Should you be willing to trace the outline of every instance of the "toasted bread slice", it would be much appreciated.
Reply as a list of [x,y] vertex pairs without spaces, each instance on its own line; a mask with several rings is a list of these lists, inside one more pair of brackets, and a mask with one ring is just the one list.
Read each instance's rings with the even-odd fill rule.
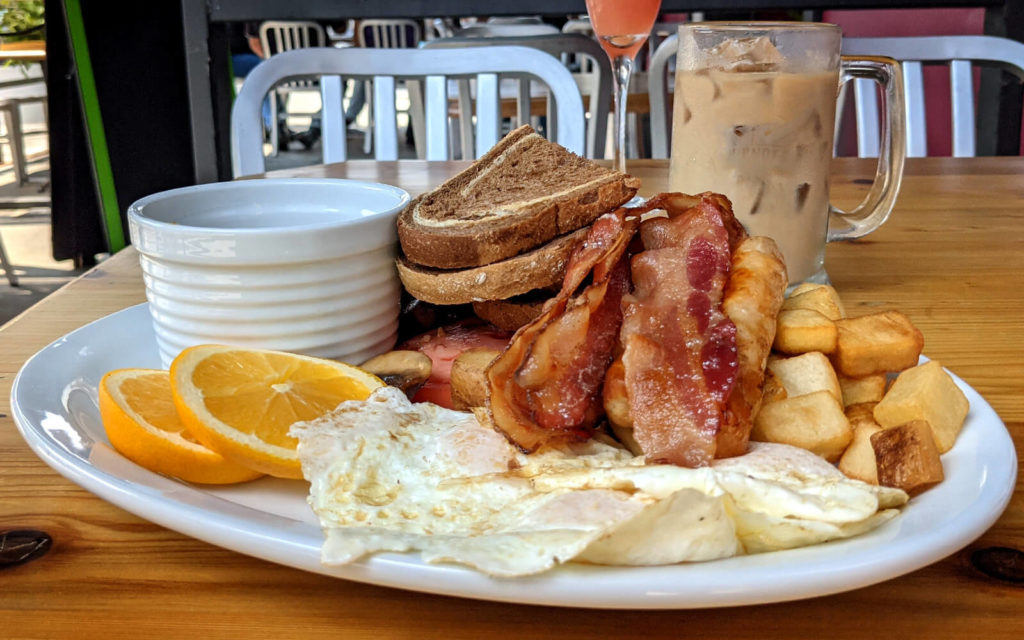
[[399,216],[397,226],[402,250],[409,263],[443,269],[456,269],[479,266],[506,259],[542,245],[556,237],[588,225],[596,218],[632,198],[639,187],[640,179],[604,168],[545,139],[525,124],[511,132],[475,163],[437,188],[414,199]]
[[448,270],[435,269],[419,266],[400,256],[397,263],[400,279],[408,292],[417,299],[434,304],[451,305],[487,300],[504,300],[534,290],[560,286],[570,257],[574,249],[585,240],[589,227],[559,237],[540,247],[517,256],[475,268]]
[[514,331],[531,321],[541,314],[545,303],[557,293],[551,289],[537,290],[506,300],[490,300],[473,302],[473,310],[476,315],[498,328],[507,331]]

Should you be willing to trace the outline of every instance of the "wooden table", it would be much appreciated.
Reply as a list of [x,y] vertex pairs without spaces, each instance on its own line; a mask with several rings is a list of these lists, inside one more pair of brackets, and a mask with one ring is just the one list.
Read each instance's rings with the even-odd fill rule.
[[[923,637],[1018,638],[1024,630],[1024,585],[990,578],[971,565],[971,551],[996,546],[1024,549],[1024,496],[1019,489],[999,522],[969,548],[910,575],[848,593],[804,601],[735,609],[648,612],[575,610],[490,603],[393,590],[306,573],[217,548],[146,522],[97,498],[56,474],[33,454],[15,430],[8,406],[0,406],[0,528],[33,527],[52,533],[54,548],[40,559],[0,573],[0,637],[184,637],[196,634],[232,637],[452,638],[735,637]],[[1019,285],[1024,268],[1024,158],[910,160],[899,204],[888,224],[865,240],[829,247],[827,267],[851,314],[886,308],[903,309],[924,332],[926,353],[951,368],[989,400],[1016,440],[1018,459],[1024,459],[1024,304]],[[0,397],[7,398],[14,375],[28,357],[49,342],[87,322],[145,299],[135,252],[127,248],[0,329]],[[276,175],[342,176],[395,182],[415,194],[442,180],[460,165],[406,161],[397,163],[356,163],[287,171]],[[836,161],[835,193],[840,204],[860,199],[873,170],[861,160]],[[632,163],[648,194],[664,188],[667,171],[663,160]]]

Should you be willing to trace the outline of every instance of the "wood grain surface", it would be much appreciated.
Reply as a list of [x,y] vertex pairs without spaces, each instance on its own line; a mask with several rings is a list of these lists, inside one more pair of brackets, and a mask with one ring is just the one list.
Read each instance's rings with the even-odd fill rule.
[[[127,248],[0,328],[0,528],[39,528],[53,535],[53,549],[38,560],[0,572],[0,638],[129,638],[228,637],[437,638],[748,637],[771,638],[954,637],[1019,638],[1024,630],[1024,583],[993,579],[972,566],[971,552],[992,546],[1024,550],[1024,507],[1020,476],[1011,504],[996,525],[968,548],[909,575],[848,593],[802,601],[742,608],[683,611],[598,611],[503,604],[413,593],[350,582],[295,570],[211,546],[140,519],[91,495],[56,473],[33,454],[15,429],[8,400],[12,380],[27,358],[53,340],[90,321],[145,300],[135,251]],[[878,309],[898,308],[910,316],[926,336],[925,352],[961,376],[990,402],[1012,433],[1020,460],[1024,451],[1024,347],[1024,158],[944,159],[910,159],[897,209],[882,229],[860,241],[829,246],[826,266],[851,315]],[[405,161],[396,163],[357,162],[281,172],[275,175],[351,177],[394,183],[416,194],[444,180],[462,164]],[[852,206],[866,193],[874,168],[862,160],[839,160],[834,167],[834,201]],[[664,161],[639,161],[630,164],[649,195],[665,188],[668,167]]]

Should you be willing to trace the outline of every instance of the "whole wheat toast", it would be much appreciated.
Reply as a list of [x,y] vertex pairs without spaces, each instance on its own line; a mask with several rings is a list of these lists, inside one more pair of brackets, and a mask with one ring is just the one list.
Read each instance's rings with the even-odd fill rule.
[[437,269],[416,265],[401,256],[397,262],[399,276],[406,290],[416,298],[434,304],[450,305],[489,300],[502,300],[535,290],[558,286],[563,280],[566,266],[574,249],[585,240],[589,228],[583,228],[555,239],[523,254],[478,267],[450,270]]
[[442,269],[457,269],[490,264],[535,248],[555,238],[590,224],[593,220],[632,198],[639,187],[640,179],[604,168],[545,139],[527,124],[511,132],[475,163],[435,189],[416,198],[398,216],[398,234],[403,253],[408,263]]

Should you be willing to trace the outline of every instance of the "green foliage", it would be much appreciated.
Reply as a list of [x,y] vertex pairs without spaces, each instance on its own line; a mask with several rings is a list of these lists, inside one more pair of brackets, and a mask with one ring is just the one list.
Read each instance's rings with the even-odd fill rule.
[[45,29],[37,29],[45,24],[44,0],[0,0],[0,37],[6,42],[14,42],[26,40],[42,40],[45,36]]

